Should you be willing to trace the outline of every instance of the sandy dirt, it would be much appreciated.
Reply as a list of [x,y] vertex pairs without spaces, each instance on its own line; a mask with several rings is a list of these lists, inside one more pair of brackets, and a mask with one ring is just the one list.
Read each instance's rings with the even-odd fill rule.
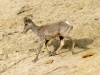
[[[1,0],[0,3],[0,75],[100,75],[100,25],[100,0]],[[34,23],[35,23],[39,26],[55,22],[66,19],[68,21],[73,25],[73,29],[70,33],[70,35],[74,37],[76,39],[76,43],[74,51],[77,53],[73,56],[70,50],[69,50],[71,46],[71,41],[67,39],[65,39],[65,44],[63,48],[60,51],[58,55],[49,57],[46,50],[45,45],[43,45],[42,50],[40,54],[39,59],[36,63],[31,62],[35,57],[37,52],[37,48],[39,45],[38,37],[30,30],[25,34],[22,34],[23,28],[24,27],[23,18],[24,17],[29,14],[30,14],[34,17],[32,19]],[[56,50],[59,46],[59,40],[60,39],[56,38],[49,42],[49,47],[51,51]]]

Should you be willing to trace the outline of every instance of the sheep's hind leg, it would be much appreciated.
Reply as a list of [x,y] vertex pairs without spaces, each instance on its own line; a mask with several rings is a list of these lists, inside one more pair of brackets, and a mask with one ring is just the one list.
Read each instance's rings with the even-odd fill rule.
[[64,36],[72,41],[72,44],[71,48],[72,54],[75,54],[74,49],[75,43],[75,39],[68,35],[66,36]]
[[58,49],[51,54],[53,55],[57,55],[58,54],[60,49],[63,47],[64,43],[64,37],[60,36],[59,39],[60,37],[60,45]]

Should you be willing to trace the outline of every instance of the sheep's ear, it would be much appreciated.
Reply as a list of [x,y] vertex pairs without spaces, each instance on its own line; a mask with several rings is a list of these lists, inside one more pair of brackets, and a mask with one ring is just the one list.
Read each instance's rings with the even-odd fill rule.
[[26,21],[28,21],[30,19],[26,17],[25,16],[23,20]]

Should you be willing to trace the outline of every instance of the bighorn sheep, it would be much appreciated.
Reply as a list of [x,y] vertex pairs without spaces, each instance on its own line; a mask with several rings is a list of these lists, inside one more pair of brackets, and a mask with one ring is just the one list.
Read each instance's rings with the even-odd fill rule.
[[40,46],[39,44],[38,50],[39,50],[36,57],[33,61],[36,62],[38,59],[39,54],[43,45],[44,42],[49,54],[51,54],[51,52],[50,53],[49,49],[47,45],[50,40],[56,37],[59,37],[61,42],[60,41],[60,45],[58,49],[52,53],[52,55],[58,54],[58,51],[63,47],[64,43],[64,38],[67,38],[71,40],[72,41],[72,45],[71,50],[72,50],[72,54],[74,54],[74,49],[73,51],[75,43],[74,37],[73,39],[69,34],[69,33],[72,29],[73,27],[69,22],[64,20],[65,21],[60,21],[52,24],[48,24],[43,26],[38,26],[28,17],[24,17],[23,21],[24,20],[25,27],[24,25],[24,31],[23,32],[25,33],[30,29],[38,36],[40,41]]

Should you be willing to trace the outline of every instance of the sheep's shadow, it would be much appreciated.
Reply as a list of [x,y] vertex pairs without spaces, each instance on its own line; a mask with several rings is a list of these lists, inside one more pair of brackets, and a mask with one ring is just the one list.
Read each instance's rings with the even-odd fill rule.
[[[92,39],[86,38],[82,38],[84,39],[76,39],[75,42],[75,47],[83,49],[83,50],[76,53],[79,53],[86,50],[91,49],[87,47],[88,45],[92,44],[94,40]],[[51,44],[49,44],[50,46],[53,45],[55,51],[56,50],[57,50],[60,44],[60,43],[59,39],[56,39],[52,40]],[[72,43],[70,40],[67,40],[65,39],[63,48],[61,49],[69,49],[70,50]],[[69,51],[67,50],[65,51],[64,52]],[[63,53],[63,52],[62,52],[62,53]]]

